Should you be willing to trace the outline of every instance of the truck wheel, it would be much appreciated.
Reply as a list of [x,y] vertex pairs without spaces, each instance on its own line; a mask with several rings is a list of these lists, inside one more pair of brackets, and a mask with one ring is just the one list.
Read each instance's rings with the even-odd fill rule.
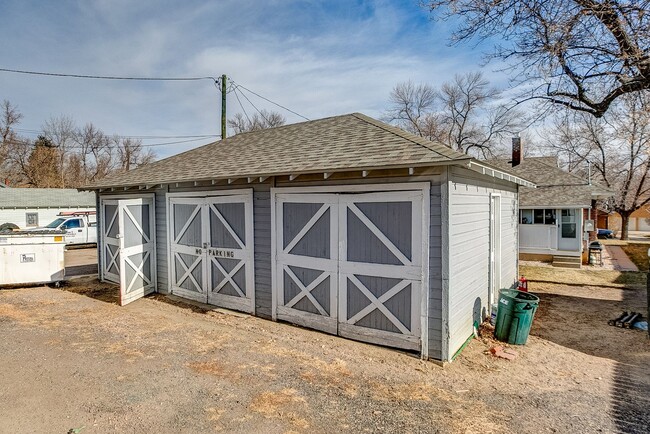
[[1,225],[0,226],[0,231],[7,230],[12,230],[10,231],[17,230],[20,228],[18,226],[12,223],[5,223]]

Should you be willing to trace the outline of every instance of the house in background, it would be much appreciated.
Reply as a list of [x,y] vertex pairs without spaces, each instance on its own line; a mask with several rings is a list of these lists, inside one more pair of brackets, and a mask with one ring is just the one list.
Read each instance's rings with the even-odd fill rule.
[[88,192],[80,192],[75,189],[33,188],[11,188],[7,187],[0,189],[0,225],[8,223],[16,225],[21,229],[25,229],[47,225],[54,220],[60,212],[94,211],[96,207],[94,195]]
[[527,157],[513,168],[510,162],[503,159],[489,162],[535,183],[537,188],[521,187],[519,205],[519,257],[523,260],[539,260],[552,262],[557,266],[580,268],[586,257],[588,242],[596,239],[596,221],[598,214],[596,207],[596,200],[609,198],[612,194],[608,189],[559,168],[557,157]]
[[[628,228],[629,231],[637,231],[650,232],[650,205],[642,207],[631,214],[629,221]],[[605,225],[601,226],[600,227],[612,230],[616,233],[620,232],[622,224],[621,216],[615,212],[607,214]]]
[[500,288],[512,287],[517,279],[518,185],[535,186],[520,177],[361,114],[356,113],[241,134],[97,182],[87,188],[96,192],[99,209],[99,278],[119,284],[122,305],[155,291],[296,324],[353,339],[419,352],[423,357],[449,362],[473,334],[474,327],[488,315]]

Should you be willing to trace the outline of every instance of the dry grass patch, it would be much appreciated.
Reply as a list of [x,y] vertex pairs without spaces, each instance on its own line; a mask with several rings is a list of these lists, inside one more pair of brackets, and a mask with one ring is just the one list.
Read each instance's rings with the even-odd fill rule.
[[250,409],[268,418],[277,418],[287,420],[293,425],[298,428],[307,429],[309,425],[308,421],[298,415],[295,411],[297,408],[303,408],[306,404],[305,399],[297,394],[299,393],[294,389],[286,388],[277,392],[265,392],[258,395],[251,401]]
[[639,272],[625,272],[610,270],[592,270],[570,269],[551,267],[539,267],[524,265],[520,267],[520,274],[524,276],[531,281],[571,285],[588,286],[598,286],[635,289],[643,289],[646,284],[646,274]]
[[217,361],[197,362],[189,363],[188,366],[195,372],[201,374],[206,374],[210,375],[233,382],[239,381],[241,378],[241,374],[238,370]]

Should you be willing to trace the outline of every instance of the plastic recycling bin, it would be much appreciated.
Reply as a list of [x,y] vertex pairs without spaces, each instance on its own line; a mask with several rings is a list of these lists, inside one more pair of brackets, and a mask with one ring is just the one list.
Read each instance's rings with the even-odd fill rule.
[[495,329],[495,337],[499,340],[508,342],[509,344],[520,345],[526,344],[532,324],[534,316],[539,303],[539,298],[536,296],[527,292],[509,289],[502,289],[499,295],[498,310]]

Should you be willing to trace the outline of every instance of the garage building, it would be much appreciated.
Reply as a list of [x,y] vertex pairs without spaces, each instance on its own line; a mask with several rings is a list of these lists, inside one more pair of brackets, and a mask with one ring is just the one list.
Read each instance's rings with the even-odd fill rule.
[[511,287],[517,279],[517,186],[533,184],[455,151],[357,113],[237,135],[89,185],[98,194],[100,279],[120,283],[122,304],[154,291],[179,296],[276,320],[280,320],[362,341],[415,351],[430,358],[449,362],[473,332],[473,325],[487,316],[499,287]]

